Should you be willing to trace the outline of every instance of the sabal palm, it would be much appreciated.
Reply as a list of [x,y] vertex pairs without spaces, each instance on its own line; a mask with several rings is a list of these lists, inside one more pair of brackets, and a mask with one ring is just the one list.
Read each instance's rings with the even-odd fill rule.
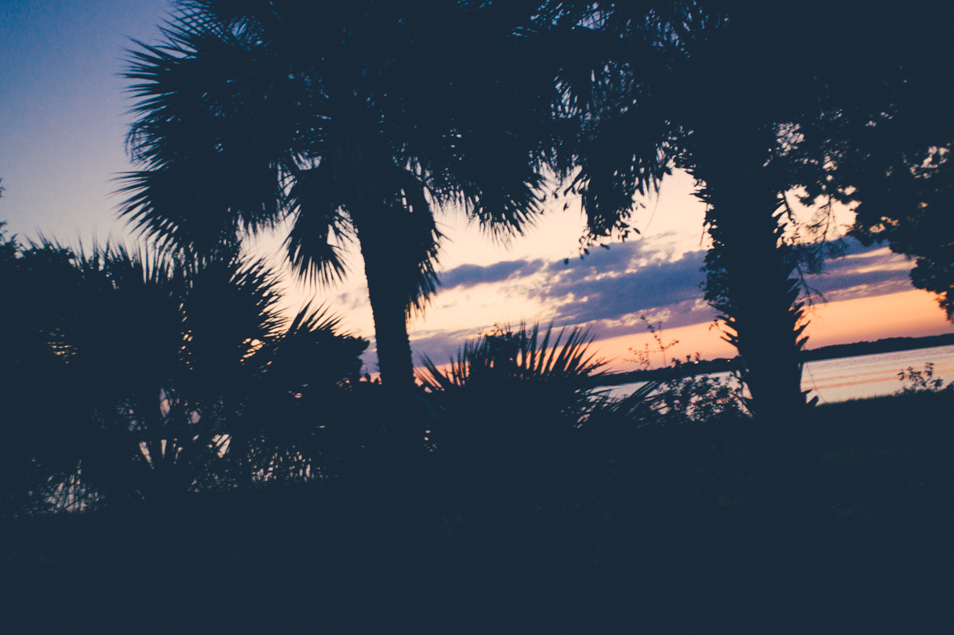
[[[183,3],[162,47],[139,46],[127,76],[134,81],[136,121],[129,136],[132,156],[144,169],[125,176],[123,215],[165,245],[201,253],[234,247],[238,236],[289,220],[288,259],[301,276],[331,283],[346,274],[341,249],[356,240],[363,256],[383,384],[403,391],[414,383],[406,320],[411,311],[422,308],[437,284],[435,269],[440,236],[432,211],[447,204],[459,204],[499,237],[521,232],[537,211],[544,180],[537,169],[546,159],[537,149],[545,119],[533,111],[536,104],[547,104],[551,82],[521,70],[521,39],[507,37],[493,8],[469,8],[457,1],[398,3],[198,0]],[[499,64],[502,53],[510,54],[510,65]]]
[[[183,267],[180,262],[146,250],[134,254],[119,246],[74,252],[48,240],[25,249],[0,237],[0,253],[12,255],[4,261],[3,288],[26,300],[10,310],[3,321],[12,342],[1,359],[5,378],[2,392],[22,430],[5,430],[13,442],[4,446],[5,467],[40,465],[53,479],[70,480],[81,462],[82,483],[104,493],[108,502],[147,491],[165,492],[201,486],[207,470],[218,464],[221,435],[230,435],[229,464],[246,468],[249,441],[268,433],[282,409],[297,401],[292,395],[321,397],[334,393],[339,381],[357,377],[365,341],[338,333],[338,319],[307,305],[291,320],[278,313],[277,278],[259,261],[236,259]],[[322,360],[320,366],[302,363],[301,354]]]
[[[947,28],[949,15],[937,6],[919,5],[903,12],[886,13],[854,0],[815,0],[799,3],[754,3],[735,0],[635,0],[631,2],[557,2],[596,40],[568,80],[581,121],[580,172],[575,184],[589,210],[591,233],[601,237],[628,220],[634,194],[645,192],[669,161],[690,171],[700,184],[698,196],[708,205],[706,225],[714,246],[707,259],[706,297],[726,321],[727,337],[747,363],[744,377],[752,395],[751,409],[768,420],[796,421],[806,402],[801,389],[801,352],[807,320],[800,296],[799,257],[806,252],[785,239],[792,218],[785,194],[805,187],[807,204],[819,195],[834,196],[845,203],[862,201],[860,218],[879,232],[892,225],[900,210],[917,210],[918,193],[906,202],[889,193],[888,181],[918,181],[911,175],[929,155],[950,142],[950,111],[935,97],[949,86],[949,71],[934,64],[946,39],[932,28]],[[826,47],[803,47],[806,32]]]
[[605,363],[591,350],[592,335],[580,329],[566,329],[555,332],[550,326],[541,333],[539,326],[521,324],[518,328],[500,327],[463,345],[454,359],[444,369],[425,357],[420,379],[442,411],[444,424],[436,426],[432,436],[443,454],[466,473],[483,474],[478,490],[488,491],[489,479],[497,479],[501,489],[489,488],[498,495],[513,488],[518,474],[535,474],[541,477],[554,475],[545,465],[565,474],[566,463],[559,467],[561,450],[571,446],[573,434],[589,415],[595,402],[593,389]]
[[706,3],[665,1],[642,3],[581,3],[583,12],[595,11],[600,33],[606,38],[589,63],[595,82],[585,73],[568,85],[581,98],[580,171],[574,184],[588,209],[592,235],[605,236],[628,221],[634,195],[646,193],[672,165],[686,169],[698,180],[698,197],[707,204],[706,227],[714,245],[707,258],[706,297],[727,325],[725,339],[735,346],[747,364],[742,374],[751,394],[750,409],[768,420],[794,420],[807,401],[801,390],[800,350],[804,345],[805,317],[796,273],[798,252],[784,238],[787,205],[783,194],[796,186],[823,178],[815,164],[796,175],[797,162],[812,140],[792,132],[818,111],[820,80],[814,73],[825,64],[775,42],[808,30],[815,16],[809,11],[794,22],[790,7],[748,8],[731,1]]

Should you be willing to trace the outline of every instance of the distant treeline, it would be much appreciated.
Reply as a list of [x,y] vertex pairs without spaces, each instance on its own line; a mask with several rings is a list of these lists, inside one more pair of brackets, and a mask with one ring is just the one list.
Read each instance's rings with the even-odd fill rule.
[[[802,351],[802,360],[806,362],[908,350],[913,350],[954,344],[954,333],[920,337],[898,337],[828,346]],[[595,378],[599,386],[613,386],[640,381],[667,381],[675,378],[738,370],[742,368],[742,361],[740,357],[676,363],[671,367],[616,373],[608,373]]]
[[828,346],[804,351],[803,356],[803,361],[811,361],[892,352],[906,350],[913,350],[954,344],[954,332],[940,335],[920,337],[902,337],[886,338],[871,342],[859,342],[848,344]]

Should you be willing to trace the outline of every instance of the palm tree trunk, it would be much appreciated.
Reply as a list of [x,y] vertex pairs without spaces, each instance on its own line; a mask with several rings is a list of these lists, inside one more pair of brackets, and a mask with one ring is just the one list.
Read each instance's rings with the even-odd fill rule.
[[782,244],[782,226],[780,222],[780,194],[773,187],[765,167],[766,144],[758,135],[733,135],[710,140],[694,154],[696,165],[695,176],[706,184],[698,196],[708,204],[707,223],[713,246],[706,260],[706,298],[720,313],[727,326],[725,339],[735,346],[744,361],[743,379],[750,393],[749,408],[757,417],[774,422],[792,421],[802,414],[807,402],[801,388],[800,352],[805,342],[802,303],[798,301],[799,287],[793,276],[796,263],[791,249]]
[[378,456],[379,468],[390,475],[383,504],[390,506],[393,518],[414,518],[405,511],[420,498],[410,494],[420,490],[422,474],[418,471],[423,467],[422,456],[427,418],[421,402],[416,398],[412,355],[407,328],[409,300],[417,288],[416,270],[401,266],[402,259],[394,251],[406,247],[400,237],[405,233],[394,225],[398,220],[385,209],[383,214],[372,218],[370,223],[355,224],[365,267],[365,273],[374,322],[376,346],[384,399],[382,449],[386,450]]
[[411,392],[414,386],[413,363],[407,328],[408,282],[405,278],[408,273],[395,266],[395,258],[389,256],[396,249],[400,249],[399,233],[389,232],[385,214],[375,222],[364,223],[357,227],[360,246],[364,263],[370,303],[373,315],[376,345],[381,381],[385,388],[394,394]]

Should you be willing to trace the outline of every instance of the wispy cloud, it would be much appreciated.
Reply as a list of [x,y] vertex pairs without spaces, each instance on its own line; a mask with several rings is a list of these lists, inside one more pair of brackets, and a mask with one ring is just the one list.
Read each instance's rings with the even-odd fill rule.
[[530,295],[558,306],[562,321],[568,323],[584,323],[596,320],[616,319],[625,315],[685,302],[701,296],[700,285],[703,279],[702,266],[705,252],[692,252],[675,261],[654,261],[619,272],[604,269],[597,263],[578,263],[561,271],[557,266],[546,269],[549,275],[542,286],[531,290]]
[[502,282],[512,278],[524,277],[535,273],[547,265],[544,260],[512,260],[510,261],[503,261],[486,266],[467,264],[456,267],[442,274],[440,278],[442,290],[447,291],[458,288],[467,288],[482,284]]
[[847,242],[847,249],[844,257],[827,261],[823,271],[819,274],[808,276],[807,281],[810,288],[820,293],[825,300],[830,302],[882,295],[909,290],[911,286],[909,272],[913,265],[906,257],[893,253],[886,247],[865,247],[856,241],[852,240]]
[[[463,265],[443,273],[441,292],[447,305],[464,304],[455,298],[456,292],[480,285],[489,285],[510,300],[522,297],[548,307],[555,326],[584,326],[603,338],[637,332],[640,314],[663,322],[667,329],[710,322],[716,314],[703,299],[701,284],[704,279],[703,267],[705,251],[697,250],[674,257],[663,241],[636,241],[630,243],[614,244],[610,250],[596,249],[587,257],[568,261],[516,260],[500,262],[489,266]],[[909,262],[885,248],[865,247],[853,240],[847,240],[843,257],[827,261],[822,273],[805,276],[808,286],[829,302],[891,293],[910,289]],[[478,334],[482,326],[476,325],[470,329],[417,331],[413,336],[415,351],[437,360],[448,360],[464,340]],[[505,318],[502,306],[501,319]]]

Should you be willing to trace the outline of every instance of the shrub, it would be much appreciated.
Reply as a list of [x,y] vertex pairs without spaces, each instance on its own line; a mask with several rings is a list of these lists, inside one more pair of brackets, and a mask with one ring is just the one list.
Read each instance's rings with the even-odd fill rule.
[[903,386],[898,392],[901,394],[905,394],[921,392],[935,392],[943,390],[954,390],[954,382],[950,383],[944,388],[942,378],[934,378],[934,364],[931,362],[927,362],[922,370],[909,367],[899,372],[898,376]]

